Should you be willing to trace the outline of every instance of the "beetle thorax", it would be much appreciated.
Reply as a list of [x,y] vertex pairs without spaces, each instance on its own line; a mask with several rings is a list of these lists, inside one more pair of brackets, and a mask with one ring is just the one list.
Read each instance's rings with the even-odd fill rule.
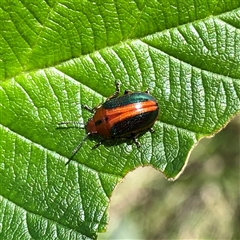
[[86,128],[85,126],[87,133],[92,135],[93,134],[97,134],[97,131],[96,126],[93,119],[92,117],[91,120],[90,118],[86,124]]

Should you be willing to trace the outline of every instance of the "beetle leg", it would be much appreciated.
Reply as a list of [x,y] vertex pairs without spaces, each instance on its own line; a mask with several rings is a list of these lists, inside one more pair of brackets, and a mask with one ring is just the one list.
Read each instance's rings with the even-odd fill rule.
[[111,100],[109,99],[115,98],[119,95],[120,91],[120,83],[121,85],[120,81],[115,80],[117,81],[115,81],[116,90],[114,94],[108,97],[106,101]]
[[91,108],[86,105],[82,105],[83,108],[88,111],[92,113],[94,113],[95,112],[97,107]]
[[140,146],[140,142],[139,144],[137,137],[139,136],[137,135],[133,135],[132,138],[133,141],[136,145],[138,149]]
[[125,90],[124,93],[124,95],[130,94],[132,91],[128,90]]
[[153,128],[149,128],[148,130],[151,134],[152,132],[153,134],[154,130]]
[[92,149],[98,148],[102,143],[104,141],[102,140],[100,141],[93,146]]
[[120,83],[121,85],[120,81],[117,81],[115,82],[116,90],[114,94],[116,97],[120,92]]

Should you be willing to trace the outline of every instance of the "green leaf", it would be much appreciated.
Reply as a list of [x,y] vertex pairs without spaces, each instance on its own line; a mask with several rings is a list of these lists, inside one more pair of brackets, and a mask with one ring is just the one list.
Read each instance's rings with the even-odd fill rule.
[[[201,138],[211,136],[225,126],[230,119],[240,111],[240,0],[213,1],[127,1],[81,1],[77,0],[37,2],[10,0],[0,2],[0,75],[1,153],[0,167],[1,175],[0,189],[1,197],[0,220],[1,224],[0,239],[95,239],[97,232],[105,231],[108,220],[108,207],[111,195],[115,187],[127,173],[141,166],[151,165],[170,179],[176,179],[184,168],[191,150]],[[72,151],[83,138],[86,133],[83,129],[57,129],[57,124],[64,120],[86,122],[91,115],[82,109],[81,104],[86,104],[91,107],[98,105],[114,92],[114,83],[117,78],[122,82],[122,90],[145,91],[148,87],[152,94],[159,102],[161,113],[154,127],[155,132],[142,135],[139,139],[142,147],[138,150],[132,143],[124,142],[103,145],[96,149],[90,149],[97,143],[88,139],[69,165],[65,166]]]

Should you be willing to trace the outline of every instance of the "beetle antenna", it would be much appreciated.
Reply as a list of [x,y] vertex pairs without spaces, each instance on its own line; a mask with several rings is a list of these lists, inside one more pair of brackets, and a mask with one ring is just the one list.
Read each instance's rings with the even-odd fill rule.
[[78,121],[66,121],[62,122],[59,122],[58,124],[58,128],[61,128],[62,125],[67,125],[68,127],[77,128],[84,128],[84,127],[83,123],[82,123]]
[[90,134],[89,132],[78,145],[72,152],[71,156],[67,162],[64,164],[66,165],[71,161],[74,156],[79,150],[82,146],[83,144],[88,138]]

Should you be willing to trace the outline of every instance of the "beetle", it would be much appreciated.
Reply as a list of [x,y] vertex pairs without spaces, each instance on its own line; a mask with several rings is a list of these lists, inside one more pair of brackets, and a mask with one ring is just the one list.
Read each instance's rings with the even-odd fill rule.
[[[120,82],[116,81],[116,90],[114,94],[107,98],[107,100],[102,104],[98,106],[91,109],[87,106],[83,106],[83,108],[94,114],[92,118],[90,118],[84,126],[87,134],[84,138],[79,144],[72,152],[71,157],[66,164],[70,162],[72,157],[78,152],[82,145],[87,139],[90,136],[99,136],[101,140],[92,148],[96,148],[100,145],[105,141],[110,140],[116,138],[127,139],[131,138],[138,148],[140,145],[137,139],[138,136],[145,131],[153,131],[152,127],[157,119],[159,114],[159,107],[157,102],[155,98],[151,95],[150,95],[148,90],[145,92],[133,92],[126,90],[123,95],[119,96],[120,92]],[[66,124],[78,124],[78,122],[68,122],[60,122],[59,125]]]

